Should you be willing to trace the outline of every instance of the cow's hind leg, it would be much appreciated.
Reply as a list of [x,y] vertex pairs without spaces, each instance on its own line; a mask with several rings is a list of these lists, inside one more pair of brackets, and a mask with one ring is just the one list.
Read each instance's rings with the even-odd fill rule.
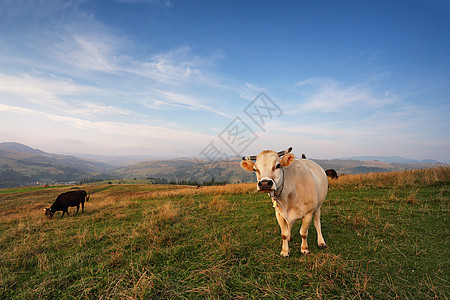
[[316,212],[315,211],[314,218],[314,225],[316,229],[317,233],[317,240],[319,249],[325,249],[327,248],[326,244],[322,235],[321,228],[321,224],[320,217],[321,213],[321,209],[320,206]]
[[77,205],[77,214],[79,211],[80,205]]
[[288,257],[289,255],[289,247],[288,242],[290,241],[291,235],[291,229],[289,225],[286,221],[276,209],[275,211],[276,217],[279,224],[281,230],[282,242],[282,249],[280,255],[283,257]]
[[300,234],[302,238],[301,250],[302,254],[309,254],[308,246],[307,241],[308,229],[312,219],[312,213],[309,213],[305,216],[304,216],[302,220],[302,224],[300,230]]

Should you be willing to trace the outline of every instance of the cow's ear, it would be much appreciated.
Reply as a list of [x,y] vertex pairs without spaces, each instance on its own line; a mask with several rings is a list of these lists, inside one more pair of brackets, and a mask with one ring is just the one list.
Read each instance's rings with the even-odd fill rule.
[[240,167],[247,171],[253,171],[254,163],[250,160],[244,160],[242,161],[241,161],[240,165],[242,166]]
[[281,160],[281,164],[283,167],[287,167],[292,164],[292,161],[293,163],[295,159],[295,155],[291,153],[284,155]]

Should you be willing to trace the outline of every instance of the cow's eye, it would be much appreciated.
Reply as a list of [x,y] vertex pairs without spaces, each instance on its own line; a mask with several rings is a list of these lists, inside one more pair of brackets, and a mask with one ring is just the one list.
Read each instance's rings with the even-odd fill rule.
[[278,163],[276,166],[277,169],[281,168],[281,164]]

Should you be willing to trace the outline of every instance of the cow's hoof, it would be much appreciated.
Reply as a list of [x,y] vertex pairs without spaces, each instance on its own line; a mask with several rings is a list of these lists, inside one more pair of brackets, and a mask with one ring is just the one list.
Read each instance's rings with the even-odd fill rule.
[[327,246],[325,245],[319,245],[318,248],[322,250],[325,249],[327,249]]
[[302,255],[309,255],[310,253],[310,251],[308,250],[303,250],[301,251]]
[[280,253],[281,257],[286,258],[287,258],[289,257],[289,253],[282,252]]

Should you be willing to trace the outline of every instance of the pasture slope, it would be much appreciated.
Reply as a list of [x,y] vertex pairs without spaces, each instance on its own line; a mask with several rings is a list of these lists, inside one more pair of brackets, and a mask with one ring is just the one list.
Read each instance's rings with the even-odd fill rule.
[[300,250],[299,222],[294,225],[290,257],[286,260],[279,256],[281,237],[270,200],[265,194],[256,194],[254,184],[239,184],[196,189],[191,187],[136,184],[103,184],[81,186],[92,194],[83,214],[70,210],[70,217],[59,218],[60,212],[51,221],[45,218],[42,209],[49,206],[59,193],[76,187],[64,187],[2,190],[0,196],[0,299],[104,299],[215,298],[330,299],[448,299],[450,295],[449,233],[450,167],[417,171],[345,176],[331,181],[328,196],[323,206],[322,229],[329,249],[318,250],[315,229],[311,225],[309,235],[310,255],[302,256]]

